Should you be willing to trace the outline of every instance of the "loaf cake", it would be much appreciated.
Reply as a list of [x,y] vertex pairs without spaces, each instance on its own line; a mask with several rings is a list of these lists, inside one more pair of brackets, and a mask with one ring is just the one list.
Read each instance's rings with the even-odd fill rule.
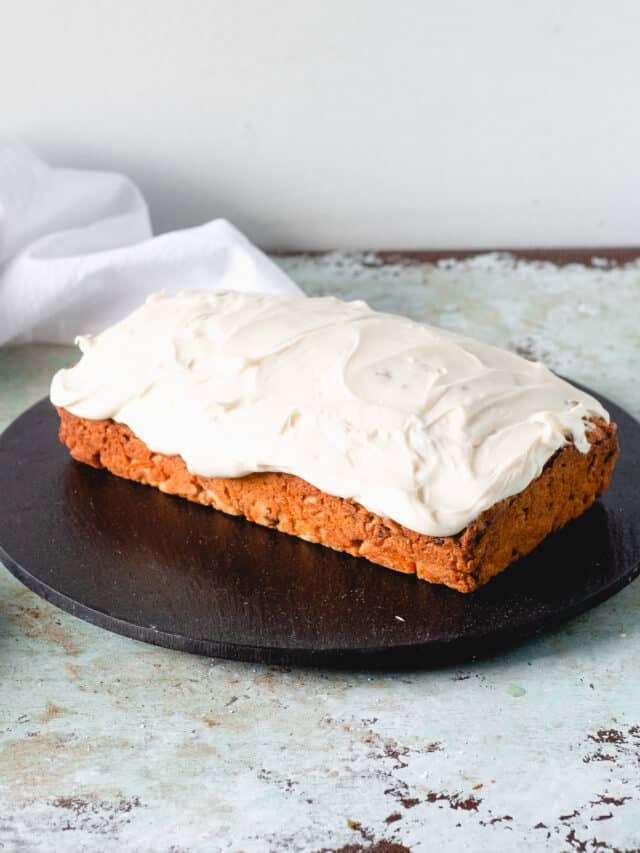
[[232,292],[184,292],[174,296],[156,294],[129,317],[95,337],[77,339],[83,356],[77,364],[55,374],[50,396],[60,415],[60,437],[75,460],[275,529],[462,592],[473,591],[537,546],[545,537],[585,511],[606,490],[617,456],[616,428],[599,402],[535,363],[477,341],[398,316],[375,312],[362,302],[344,302],[331,298],[290,298]]

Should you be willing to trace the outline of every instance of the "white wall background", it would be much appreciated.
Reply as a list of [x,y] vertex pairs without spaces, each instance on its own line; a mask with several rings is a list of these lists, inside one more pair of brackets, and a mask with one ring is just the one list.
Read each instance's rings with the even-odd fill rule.
[[225,215],[267,248],[377,247],[398,248],[640,244],[640,1],[628,0],[278,0],[23,0],[2,3],[0,19],[0,133],[21,137],[54,163],[122,170],[137,180],[148,198],[157,231],[161,231]]

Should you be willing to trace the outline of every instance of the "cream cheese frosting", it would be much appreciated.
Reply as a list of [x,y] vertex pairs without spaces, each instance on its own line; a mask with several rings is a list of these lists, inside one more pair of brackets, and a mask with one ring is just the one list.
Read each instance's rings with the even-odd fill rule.
[[494,503],[522,491],[538,476],[553,453],[572,440],[581,452],[588,451],[587,418],[610,419],[597,400],[555,376],[541,364],[460,335],[397,316],[373,311],[363,301],[343,302],[334,298],[298,299],[251,293],[190,291],[174,295],[155,294],[127,318],[96,336],[76,339],[83,354],[78,364],[53,376],[51,402],[82,418],[114,420],[126,424],[155,452],[181,456],[192,473],[207,477],[240,477],[249,473],[271,471],[297,475],[325,492],[357,501],[373,513],[392,519],[417,532],[435,536],[455,535]]

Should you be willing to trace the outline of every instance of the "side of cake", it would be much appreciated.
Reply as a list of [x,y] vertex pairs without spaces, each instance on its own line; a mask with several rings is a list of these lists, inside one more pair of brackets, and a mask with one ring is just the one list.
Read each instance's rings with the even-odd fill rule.
[[375,515],[352,500],[331,496],[292,474],[260,473],[237,478],[208,478],[190,473],[181,457],[154,453],[126,426],[110,420],[91,420],[77,417],[60,408],[60,437],[76,460],[126,478],[251,521],[368,560],[379,565],[464,592],[473,591],[532,550],[548,535],[585,511],[606,490],[617,456],[616,425],[597,424],[589,434],[590,450],[582,454],[572,445],[562,448],[550,459],[540,476],[518,495],[499,501],[455,536],[433,537],[412,531],[392,520]]
[[361,302],[343,303],[333,299],[288,299],[254,294],[189,292],[173,297],[158,295],[120,323],[95,338],[79,339],[84,358],[54,376],[51,397],[61,416],[61,438],[76,459],[122,476],[403,572],[467,592],[477,588],[588,507],[606,489],[617,455],[616,429],[599,403],[539,365],[482,343],[400,317],[374,312]]

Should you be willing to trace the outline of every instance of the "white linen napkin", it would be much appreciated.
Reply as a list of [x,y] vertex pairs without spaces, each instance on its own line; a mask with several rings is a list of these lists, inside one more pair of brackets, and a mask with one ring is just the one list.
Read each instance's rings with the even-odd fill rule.
[[221,218],[197,227],[153,237],[147,207],[139,190],[127,177],[113,173],[52,168],[21,144],[0,140],[0,344],[32,342],[72,343],[77,334],[96,333],[127,315],[151,293],[161,290],[169,292],[191,289],[227,289],[303,296],[296,284],[232,225]]

